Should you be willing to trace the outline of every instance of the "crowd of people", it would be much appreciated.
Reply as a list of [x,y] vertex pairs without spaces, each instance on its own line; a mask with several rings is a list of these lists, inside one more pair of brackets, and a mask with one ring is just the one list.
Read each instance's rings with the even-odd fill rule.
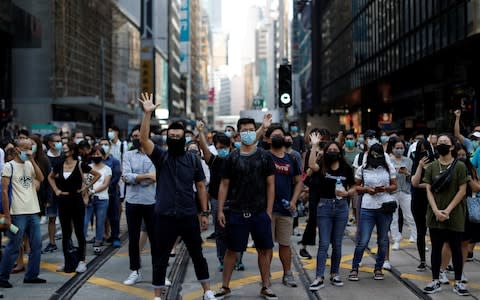
[[[241,259],[251,237],[258,254],[258,265],[262,284],[260,295],[267,299],[278,299],[271,287],[270,267],[276,243],[283,271],[282,284],[295,289],[297,283],[292,271],[292,237],[298,224],[299,212],[308,211],[307,224],[300,242],[300,256],[311,260],[308,248],[318,241],[316,275],[310,287],[313,292],[325,287],[325,273],[328,272],[330,284],[336,287],[344,286],[340,270],[343,237],[348,224],[356,224],[355,249],[348,281],[358,281],[363,277],[359,271],[364,253],[376,227],[378,249],[373,276],[374,280],[384,280],[384,270],[391,269],[390,250],[399,250],[403,236],[417,246],[419,259],[418,272],[426,271],[427,234],[430,238],[432,282],[423,289],[425,293],[437,293],[448,280],[446,269],[453,268],[455,282],[453,291],[459,295],[468,295],[467,278],[463,270],[464,263],[473,257],[473,247],[480,239],[480,226],[468,217],[479,212],[467,211],[467,200],[476,198],[480,188],[479,173],[480,169],[480,125],[467,135],[461,129],[461,111],[454,111],[455,124],[451,133],[419,134],[408,140],[397,132],[379,132],[367,129],[362,135],[351,131],[332,134],[326,129],[312,128],[303,136],[297,123],[289,123],[288,131],[280,125],[272,123],[272,116],[267,113],[259,126],[250,118],[239,118],[236,128],[228,125],[224,131],[208,131],[201,120],[189,131],[183,122],[172,122],[166,130],[151,127],[151,114],[156,108],[151,95],[143,93],[139,99],[144,111],[142,123],[130,131],[127,142],[120,140],[118,127],[112,126],[105,137],[97,138],[80,131],[53,133],[42,137],[21,129],[14,140],[4,141],[0,156],[0,170],[2,174],[2,212],[6,229],[12,224],[19,230],[5,230],[8,240],[0,262],[0,287],[10,288],[9,275],[25,271],[24,284],[46,283],[39,277],[41,256],[58,250],[56,241],[61,238],[65,261],[56,271],[83,273],[87,270],[86,251],[90,242],[94,254],[101,254],[106,246],[120,248],[120,216],[124,208],[128,227],[130,272],[123,284],[132,285],[142,279],[140,254],[148,238],[152,257],[152,279],[155,300],[159,300],[165,287],[171,284],[166,275],[168,261],[180,239],[185,244],[192,259],[196,275],[204,290],[204,299],[221,299],[231,295],[230,284],[233,271],[246,269]],[[201,232],[208,228],[209,220],[213,220],[218,262],[217,270],[223,272],[222,287],[215,292],[210,289],[209,266],[203,254]],[[40,228],[43,223],[48,227],[48,242],[42,250]],[[29,253],[28,266],[23,265],[23,250]],[[89,225],[94,229],[93,237],[87,237]],[[78,254],[72,268],[72,250]],[[330,271],[325,270],[330,252]],[[55,231],[58,218],[61,230]]]

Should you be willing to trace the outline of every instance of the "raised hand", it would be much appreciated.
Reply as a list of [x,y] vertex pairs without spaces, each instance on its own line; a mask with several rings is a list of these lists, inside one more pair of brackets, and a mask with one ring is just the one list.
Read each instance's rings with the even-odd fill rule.
[[314,145],[318,145],[320,142],[321,137],[319,133],[318,132],[314,132],[309,135],[311,144]]
[[204,125],[203,121],[200,121],[200,120],[196,122],[196,127],[199,132],[203,132],[205,127],[205,123]]
[[265,129],[269,128],[272,122],[272,120],[273,118],[271,113],[267,113],[264,115],[263,122],[262,124]]
[[143,93],[141,94],[141,98],[142,99],[138,98],[138,101],[142,104],[144,112],[150,112],[150,113],[156,110],[160,105],[160,104],[155,105],[153,102],[153,94],[151,93]]
[[454,114],[457,118],[460,118],[461,114],[461,110],[456,110],[455,109]]

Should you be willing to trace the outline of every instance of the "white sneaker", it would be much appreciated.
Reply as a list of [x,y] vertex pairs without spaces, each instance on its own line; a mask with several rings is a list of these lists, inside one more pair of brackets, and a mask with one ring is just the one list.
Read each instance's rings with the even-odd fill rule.
[[400,248],[400,243],[398,242],[394,242],[393,247],[392,245],[392,250],[399,250]]
[[165,278],[165,286],[171,286],[172,285],[171,281],[167,278]]
[[411,236],[408,241],[411,243],[415,243],[416,242],[416,238],[415,238]]
[[78,273],[82,273],[86,271],[87,269],[86,263],[84,261],[80,261],[75,271]]
[[449,283],[449,279],[448,279],[446,271],[440,271],[439,280],[441,284],[447,284]]
[[216,299],[214,294],[213,291],[209,290],[208,290],[204,293],[203,298],[205,300],[214,300]]
[[138,271],[135,271],[131,272],[127,279],[123,282],[126,285],[133,285],[139,281],[141,280],[141,275]]
[[47,223],[47,217],[45,216],[41,216],[40,220],[40,224],[43,225]]
[[161,297],[154,297],[154,300],[162,300]]
[[58,225],[60,224],[60,221],[58,217],[56,217],[56,219],[55,224]]
[[392,267],[389,261],[387,260],[385,260],[383,264],[383,269],[387,270],[391,270],[392,268]]
[[65,266],[63,265],[58,265],[56,269],[56,272],[64,272],[64,270]]

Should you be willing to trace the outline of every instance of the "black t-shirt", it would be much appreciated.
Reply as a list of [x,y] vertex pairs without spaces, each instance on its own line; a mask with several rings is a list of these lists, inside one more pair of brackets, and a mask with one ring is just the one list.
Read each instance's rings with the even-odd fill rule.
[[65,163],[59,163],[54,166],[53,172],[58,175],[55,180],[57,186],[60,190],[64,192],[68,192],[71,194],[75,194],[82,187],[83,179],[80,170],[80,166],[84,174],[90,172],[92,168],[88,165],[79,161],[78,160],[74,169],[70,175],[65,179],[64,172],[63,168]]
[[230,180],[229,188],[230,186],[229,197],[231,210],[237,212],[244,212],[257,213],[266,210],[266,178],[275,174],[275,166],[269,153],[263,149],[257,148],[255,152],[248,155],[242,154],[237,150],[232,152],[225,161],[225,168],[222,177]]
[[303,153],[305,150],[305,146],[304,137],[300,135],[293,137],[292,138],[292,148],[297,151],[301,153]]
[[209,193],[211,197],[218,200],[218,196],[219,188],[226,159],[212,154],[209,161],[207,163],[210,169],[210,174]]
[[336,197],[335,192],[335,187],[338,177],[342,182],[346,190],[350,187],[354,185],[354,178],[353,169],[349,165],[345,164],[341,164],[337,170],[327,170],[325,176],[320,175],[320,186],[322,187],[319,192],[320,199],[321,198],[333,199]]

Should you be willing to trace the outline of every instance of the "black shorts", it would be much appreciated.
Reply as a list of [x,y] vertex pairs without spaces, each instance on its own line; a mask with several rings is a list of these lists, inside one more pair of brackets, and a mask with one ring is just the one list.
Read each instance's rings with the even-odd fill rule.
[[257,249],[271,249],[274,247],[272,233],[271,220],[267,213],[264,212],[253,214],[249,217],[241,213],[229,212],[226,217],[226,230],[225,230],[227,249],[237,252],[241,252],[246,250],[250,233]]

